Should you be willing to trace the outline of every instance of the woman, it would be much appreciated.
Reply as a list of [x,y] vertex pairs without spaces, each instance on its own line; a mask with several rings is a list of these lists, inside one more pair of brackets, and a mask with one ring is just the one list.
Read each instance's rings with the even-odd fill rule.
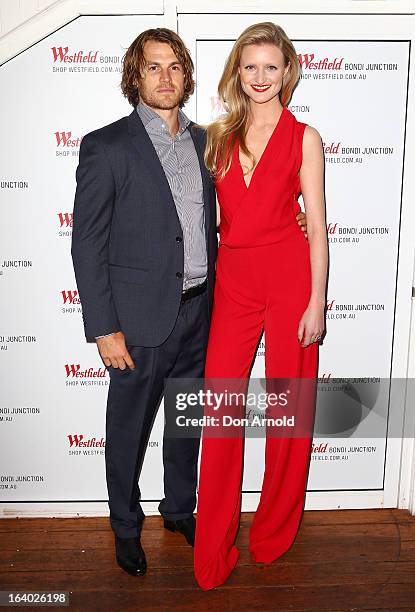
[[[215,177],[221,220],[214,307],[205,370],[206,379],[247,379],[259,338],[264,329],[266,338],[265,361],[267,379],[317,379],[318,342],[323,334],[327,265],[327,247],[323,187],[323,156],[321,140],[317,131],[296,120],[286,107],[301,72],[294,47],[281,28],[269,22],[248,27],[237,40],[226,63],[218,90],[228,114],[208,127],[205,163]],[[243,464],[243,436],[210,437],[204,429],[202,446],[195,549],[195,576],[205,591],[222,584],[234,569],[239,554],[234,544],[239,526]],[[264,478],[260,502],[250,532],[250,552],[255,562],[270,563],[290,548],[297,532],[303,508],[312,436],[279,438],[267,431]],[[308,243],[295,220],[300,192],[303,196],[307,217]],[[307,413],[315,408],[314,398]]]

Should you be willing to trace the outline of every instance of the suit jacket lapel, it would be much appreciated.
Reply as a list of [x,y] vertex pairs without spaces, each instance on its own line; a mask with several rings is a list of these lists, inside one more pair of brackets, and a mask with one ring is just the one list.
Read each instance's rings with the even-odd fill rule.
[[204,162],[204,145],[197,133],[197,129],[192,121],[189,126],[189,130],[195,146],[199,162],[202,179],[204,204],[205,218],[205,227],[206,239],[208,235],[208,231],[211,221],[210,199],[209,188],[211,183],[211,179]]
[[[178,222],[180,223],[174,201],[165,173],[149,136],[140,119],[135,108],[128,118],[128,127],[130,136],[133,144],[138,154],[142,160],[148,167],[149,175],[152,177],[164,200],[173,206]],[[204,161],[204,145],[199,136],[193,122],[189,123],[189,130],[194,143],[199,162],[202,179],[205,217],[205,223],[206,237],[212,219],[209,200],[210,195],[209,190],[211,179],[205,166]]]
[[156,151],[150,138],[136,110],[134,110],[128,118],[128,129],[134,146],[141,159],[148,166],[149,175],[153,180],[156,188],[158,188],[164,201],[171,203],[177,216],[177,212],[173,197],[165,174]]

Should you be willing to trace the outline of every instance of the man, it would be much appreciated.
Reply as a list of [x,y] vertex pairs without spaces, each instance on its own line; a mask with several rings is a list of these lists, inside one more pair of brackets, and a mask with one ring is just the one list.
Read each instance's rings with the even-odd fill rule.
[[[146,571],[146,557],[139,541],[144,514],[140,505],[139,475],[153,421],[163,393],[165,378],[202,378],[213,295],[215,258],[217,253],[215,192],[213,183],[203,163],[205,141],[204,132],[188,119],[180,109],[194,91],[193,63],[183,41],[172,31],[161,28],[145,31],[131,44],[124,58],[121,90],[135,109],[129,116],[85,136],[81,144],[73,220],[72,256],[83,312],[86,338],[96,340],[100,355],[110,374],[106,426],[106,469],[111,525],[114,532],[117,563],[131,575],[143,575]],[[190,546],[194,544],[197,467],[199,440],[193,438],[173,439],[165,436],[163,443],[164,496],[159,506],[166,530],[182,532]]]

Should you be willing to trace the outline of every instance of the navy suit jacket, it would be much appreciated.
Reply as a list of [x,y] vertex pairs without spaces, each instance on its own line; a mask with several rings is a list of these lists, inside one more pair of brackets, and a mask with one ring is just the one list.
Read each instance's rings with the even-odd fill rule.
[[[82,304],[85,333],[88,340],[119,330],[125,334],[127,345],[157,346],[163,343],[173,329],[178,313],[183,286],[183,269],[184,263],[183,234],[172,195],[161,164],[151,141],[135,109],[130,115],[86,135],[81,142],[79,165],[76,172],[77,186],[73,213],[72,256],[79,295]],[[214,185],[204,164],[205,132],[191,121],[189,128],[198,156],[202,175],[208,267],[209,315],[212,307],[217,244],[216,225],[216,202]]]

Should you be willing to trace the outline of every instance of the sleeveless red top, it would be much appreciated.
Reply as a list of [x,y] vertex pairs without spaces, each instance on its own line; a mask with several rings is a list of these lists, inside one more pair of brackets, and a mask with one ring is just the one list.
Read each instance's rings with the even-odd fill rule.
[[304,240],[302,232],[295,218],[299,211],[298,197],[301,192],[299,174],[302,161],[302,141],[306,124],[299,122],[289,110],[284,107],[280,118],[252,175],[249,187],[246,186],[242,168],[239,159],[239,141],[233,148],[231,166],[223,179],[216,182],[216,186],[221,215],[220,228],[220,245],[237,248],[261,246],[295,238],[300,236]]

